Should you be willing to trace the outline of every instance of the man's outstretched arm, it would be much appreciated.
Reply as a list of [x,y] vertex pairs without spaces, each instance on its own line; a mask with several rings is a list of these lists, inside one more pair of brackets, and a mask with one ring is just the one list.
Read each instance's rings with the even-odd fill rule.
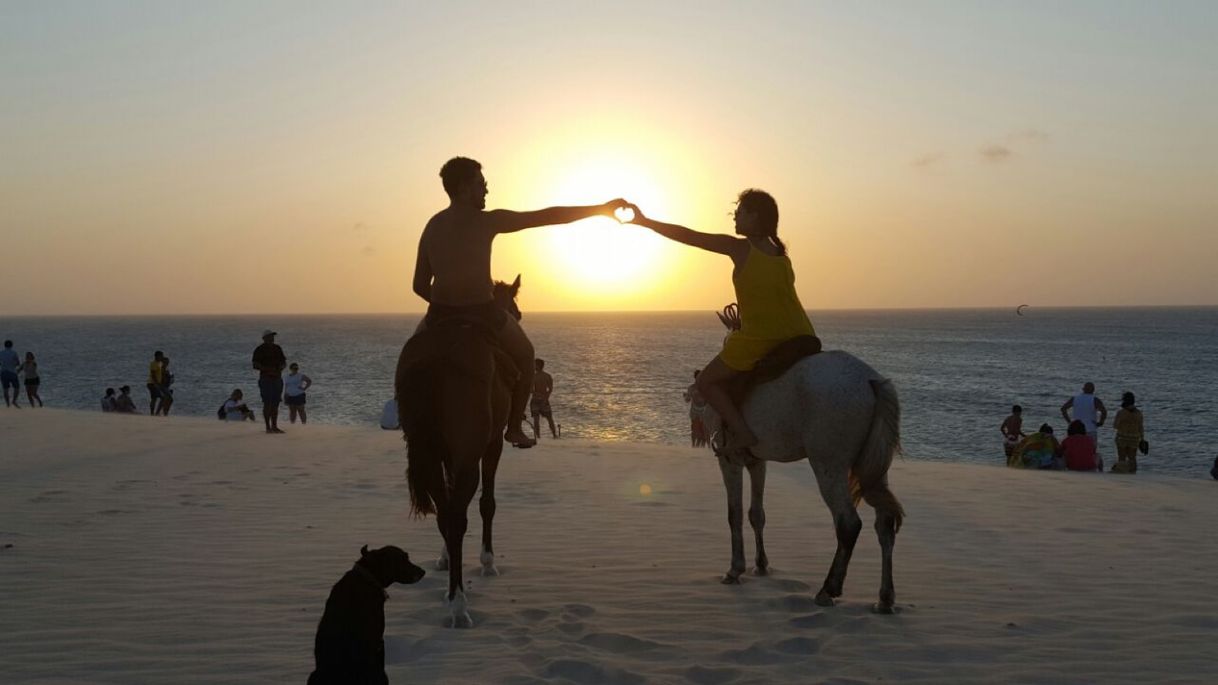
[[511,233],[533,227],[564,224],[595,216],[612,217],[615,210],[627,206],[626,200],[617,199],[600,205],[580,206],[561,206],[526,212],[519,212],[508,210],[493,210],[485,213],[486,221],[494,233]]

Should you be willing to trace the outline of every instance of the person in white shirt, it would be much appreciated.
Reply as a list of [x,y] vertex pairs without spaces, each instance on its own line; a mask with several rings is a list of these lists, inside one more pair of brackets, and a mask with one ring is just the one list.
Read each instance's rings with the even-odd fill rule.
[[313,382],[307,375],[299,372],[299,367],[297,363],[292,363],[289,367],[289,373],[284,379],[285,404],[289,407],[290,422],[294,424],[298,415],[303,426],[307,421],[306,408],[306,392]]
[[1107,413],[1106,408],[1100,399],[1094,396],[1095,388],[1094,383],[1088,382],[1083,385],[1082,393],[1067,400],[1061,407],[1061,413],[1064,419],[1069,423],[1072,419],[1068,411],[1073,410],[1073,419],[1082,421],[1093,444],[1098,447],[1097,430],[1106,421]]
[[254,412],[243,402],[243,392],[239,389],[234,389],[228,400],[226,400],[223,406],[224,412],[224,418],[229,421],[242,421],[246,420],[255,421],[256,417]]

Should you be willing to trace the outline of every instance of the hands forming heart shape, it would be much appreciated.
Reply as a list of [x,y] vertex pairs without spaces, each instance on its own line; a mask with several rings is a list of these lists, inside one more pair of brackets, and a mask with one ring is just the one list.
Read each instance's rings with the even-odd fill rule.
[[632,223],[636,219],[637,215],[633,205],[629,205],[616,208],[614,211],[614,216],[621,224]]

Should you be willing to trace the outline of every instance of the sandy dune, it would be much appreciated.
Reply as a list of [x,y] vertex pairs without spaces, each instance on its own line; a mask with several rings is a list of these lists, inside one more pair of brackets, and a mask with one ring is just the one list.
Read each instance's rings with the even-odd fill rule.
[[[1218,482],[1022,471],[909,460],[897,463],[890,478],[909,515],[896,547],[897,616],[872,615],[880,559],[869,512],[840,605],[822,609],[811,602],[833,553],[833,531],[807,465],[770,466],[767,545],[775,573],[731,588],[717,581],[730,562],[725,507],[717,468],[709,454],[670,447],[546,441],[531,451],[508,450],[500,474],[497,537],[500,577],[482,578],[476,572],[477,507],[469,537],[472,631],[443,629],[445,574],[432,570],[419,585],[390,588],[385,635],[391,682],[628,683],[925,682],[1197,683],[1217,681],[1218,594],[1213,577],[1218,564]],[[251,424],[27,410],[0,412],[0,680],[7,682],[215,683],[303,681],[312,667],[312,638],[329,589],[357,557],[360,545],[400,544],[430,570],[440,544],[433,522],[408,519],[402,441],[397,433],[313,425],[272,438]]]

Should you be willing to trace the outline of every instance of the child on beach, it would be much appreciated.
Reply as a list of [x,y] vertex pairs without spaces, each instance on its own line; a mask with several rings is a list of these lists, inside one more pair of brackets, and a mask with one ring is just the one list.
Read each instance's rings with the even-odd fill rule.
[[115,412],[132,414],[136,413],[136,407],[130,393],[131,389],[129,385],[120,386],[120,393],[115,400]]
[[1016,448],[1007,465],[1013,468],[1050,469],[1054,468],[1054,461],[1060,452],[1060,446],[1054,435],[1053,428],[1047,424],[1042,424],[1038,431],[1024,438]]
[[43,402],[39,394],[40,378],[38,370],[38,366],[33,353],[27,351],[24,361],[19,369],[24,374],[24,384],[27,395],[28,403],[31,408],[35,406],[44,407]]
[[777,235],[779,213],[775,199],[763,190],[747,189],[739,194],[734,214],[735,236],[698,232],[682,226],[660,222],[646,217],[635,204],[629,206],[635,215],[631,221],[674,241],[729,257],[734,265],[732,279],[736,295],[741,326],[729,334],[721,351],[699,374],[695,386],[730,429],[727,450],[746,450],[757,443],[758,439],[728,394],[724,384],[740,374],[750,370],[769,352],[785,341],[802,336],[815,336],[814,328],[796,293],[793,268],[784,243]]
[[1000,427],[1000,431],[1004,437],[1004,453],[1009,462],[1013,453],[1019,442],[1025,435],[1022,431],[1022,407],[1019,405],[1014,405],[1009,416],[1003,422]]

